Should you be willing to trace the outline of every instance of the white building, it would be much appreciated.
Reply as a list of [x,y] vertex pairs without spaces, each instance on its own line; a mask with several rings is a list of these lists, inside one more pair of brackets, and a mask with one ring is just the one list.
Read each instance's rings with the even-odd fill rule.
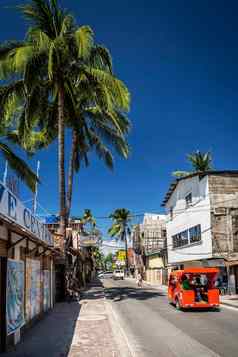
[[224,270],[228,269],[228,275],[232,275],[230,284],[234,290],[238,291],[238,232],[237,228],[238,216],[238,171],[210,171],[203,173],[195,173],[176,180],[170,187],[163,202],[167,212],[167,219],[166,224],[167,236],[168,263],[171,267],[202,266],[217,266]]
[[140,230],[143,238],[143,244],[145,251],[146,254],[157,252],[164,248],[164,243],[166,236],[166,231],[165,224],[166,216],[164,215],[155,214],[151,213],[145,213],[144,215],[143,222],[140,226]]

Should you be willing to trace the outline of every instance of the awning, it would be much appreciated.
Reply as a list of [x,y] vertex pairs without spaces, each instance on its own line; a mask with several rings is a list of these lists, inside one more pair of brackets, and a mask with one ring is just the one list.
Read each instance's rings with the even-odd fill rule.
[[207,259],[209,260],[204,260],[202,261],[202,265],[205,267],[225,267],[225,263],[224,259]]
[[233,260],[235,261],[225,261],[225,265],[231,267],[229,266],[234,266],[238,265],[238,260]]

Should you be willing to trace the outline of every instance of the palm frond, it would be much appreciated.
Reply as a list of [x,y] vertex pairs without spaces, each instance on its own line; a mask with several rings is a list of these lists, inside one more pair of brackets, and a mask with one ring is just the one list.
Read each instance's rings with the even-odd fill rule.
[[77,30],[75,32],[75,38],[78,49],[78,56],[80,59],[87,60],[90,55],[93,44],[93,38],[94,34],[92,30],[89,26],[82,26]]
[[122,232],[122,226],[119,224],[113,224],[112,227],[111,226],[108,230],[108,234],[112,237],[119,236],[121,236]]
[[117,100],[118,109],[123,111],[128,112],[130,107],[130,94],[125,84],[114,76],[100,69],[90,68],[85,68],[85,72],[92,75],[98,82],[102,81],[111,92],[113,97],[118,99]]
[[191,174],[191,172],[183,171],[174,171],[173,173],[172,171],[172,176],[179,178],[181,177],[185,177]]
[[198,150],[194,153],[190,153],[192,154],[187,155],[188,160],[190,161],[193,167],[194,171],[200,171],[202,172],[211,170],[212,166],[212,158],[210,153],[209,152],[203,153]]
[[91,51],[89,61],[92,65],[92,67],[107,70],[112,74],[113,73],[112,60],[112,59],[111,55],[109,51],[106,47],[99,45],[97,45],[93,47]]
[[34,28],[36,28],[44,30],[47,35],[51,38],[53,39],[57,34],[57,22],[55,17],[54,19],[55,12],[50,5],[52,3],[44,0],[31,0],[31,3],[19,6],[18,7],[23,14],[26,19],[31,23]]
[[35,191],[36,183],[40,181],[39,180],[36,175],[26,163],[20,158],[15,154],[13,152],[9,147],[9,146],[1,142],[0,143],[0,151],[6,160],[8,161],[9,165],[14,172],[20,177],[33,192]]

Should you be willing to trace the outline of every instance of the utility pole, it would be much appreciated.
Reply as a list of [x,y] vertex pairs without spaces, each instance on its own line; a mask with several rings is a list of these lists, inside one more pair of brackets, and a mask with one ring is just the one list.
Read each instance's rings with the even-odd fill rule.
[[3,183],[6,187],[7,182],[8,168],[8,161],[6,160],[5,164],[5,168],[3,178]]
[[228,283],[228,293],[230,296],[232,292],[231,290],[230,271],[230,267],[229,263],[230,253],[232,253],[234,249],[233,233],[232,224],[232,220],[231,209],[229,208],[226,209],[227,223],[227,235],[228,253],[227,257],[228,263],[227,267]]
[[[38,184],[36,181],[35,190],[33,204],[33,214],[36,214],[37,207],[37,203],[38,189]],[[40,165],[40,161],[38,159],[37,166],[37,178],[39,178]]]

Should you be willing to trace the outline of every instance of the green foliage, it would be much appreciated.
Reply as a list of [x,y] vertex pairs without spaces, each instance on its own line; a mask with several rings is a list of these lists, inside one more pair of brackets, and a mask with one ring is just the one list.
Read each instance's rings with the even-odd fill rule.
[[89,57],[91,53],[91,50],[93,45],[94,39],[93,40],[94,34],[92,30],[89,26],[83,26],[81,27],[75,31],[75,38],[78,49],[78,58],[83,60],[87,60]]
[[82,218],[82,223],[85,224],[89,223],[93,226],[91,227],[96,227],[96,222],[95,218],[94,218],[92,213],[90,209],[85,209],[84,212],[84,214]]
[[113,260],[113,254],[112,253],[108,253],[108,254],[104,259],[104,263],[107,264],[105,263],[110,263],[112,266]]
[[203,153],[198,150],[194,153],[188,155],[187,157],[190,163],[192,164],[194,172],[195,171],[202,171],[200,172],[208,171],[212,169],[212,160],[211,153],[208,152],[204,153]]
[[1,153],[8,162],[11,168],[17,175],[20,179],[24,181],[29,188],[35,193],[36,183],[39,181],[36,175],[26,163],[12,151],[8,145],[2,142],[0,142],[0,151]]
[[130,211],[124,208],[119,208],[121,209],[117,209],[109,216],[112,220],[112,226],[109,228],[108,233],[111,237],[117,237],[122,241],[126,239],[126,235],[131,219],[131,215]]
[[189,175],[190,173],[191,172],[181,171],[175,171],[171,174],[174,176],[178,178],[184,177]]
[[[130,106],[130,95],[126,85],[113,74],[111,55],[105,47],[95,43],[94,34],[89,26],[78,27],[73,17],[59,6],[57,0],[32,0],[19,7],[26,20],[31,23],[24,42],[8,42],[0,47],[0,78],[11,84],[3,92],[0,86],[0,119],[6,123],[11,121],[15,130],[7,137],[21,146],[31,154],[38,150],[47,146],[57,138],[58,133],[59,107],[63,112],[65,125],[77,134],[77,141],[74,164],[74,171],[78,171],[82,161],[87,166],[89,162],[89,154],[94,150],[109,168],[113,168],[113,156],[112,151],[116,150],[123,158],[127,158],[129,154],[129,149],[126,138],[130,128],[130,123],[126,116]],[[64,102],[61,109],[58,102],[60,89],[64,94]],[[18,78],[17,82],[12,81]]]
[[99,247],[95,247],[94,249],[93,247],[93,253],[96,263],[97,270],[98,269],[103,269],[104,267],[105,256],[104,255],[100,249]]
[[188,160],[192,165],[193,170],[191,172],[183,171],[176,171],[172,173],[172,175],[178,178],[185,177],[195,172],[203,172],[208,171],[212,169],[212,157],[210,152],[203,153],[198,150],[197,151],[186,156]]

